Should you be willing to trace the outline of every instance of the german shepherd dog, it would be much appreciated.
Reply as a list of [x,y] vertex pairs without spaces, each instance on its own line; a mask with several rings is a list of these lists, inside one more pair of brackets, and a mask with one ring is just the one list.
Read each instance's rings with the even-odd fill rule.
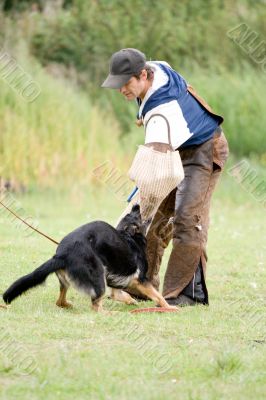
[[134,304],[134,299],[121,289],[134,288],[155,302],[162,307],[177,308],[169,305],[159,292],[155,289],[146,277],[148,266],[146,255],[146,240],[145,235],[147,227],[150,221],[142,224],[139,205],[134,205],[131,212],[124,217],[116,228],[103,221],[96,221],[81,226],[64,237],[57,247],[56,254],[33,272],[19,279],[12,284],[3,295],[4,303],[9,304],[17,297],[28,290],[43,283],[50,273],[56,273],[60,283],[60,293],[56,305],[60,307],[70,307],[71,303],[66,301],[66,294],[70,284],[90,297],[92,304],[92,309],[96,311],[103,311],[102,301],[107,285],[113,289],[112,294],[113,299],[122,301],[128,304]]

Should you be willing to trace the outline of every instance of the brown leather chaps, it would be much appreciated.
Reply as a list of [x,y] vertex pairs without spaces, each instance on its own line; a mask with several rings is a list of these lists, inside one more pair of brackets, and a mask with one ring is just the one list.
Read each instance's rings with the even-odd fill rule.
[[204,273],[202,277],[206,295],[205,303],[208,303],[208,294],[205,281],[206,275],[206,264],[207,260],[206,249],[209,220],[209,214],[211,197],[229,153],[227,142],[222,130],[218,128],[213,138],[200,145],[192,146],[179,150],[184,168],[185,177],[177,189],[171,192],[167,198],[162,202],[153,221],[147,236],[147,252],[149,268],[147,276],[152,282],[155,288],[159,290],[159,272],[163,254],[172,238],[173,244],[164,279],[163,288],[163,297],[168,298],[177,297],[192,280],[197,268],[200,264]]

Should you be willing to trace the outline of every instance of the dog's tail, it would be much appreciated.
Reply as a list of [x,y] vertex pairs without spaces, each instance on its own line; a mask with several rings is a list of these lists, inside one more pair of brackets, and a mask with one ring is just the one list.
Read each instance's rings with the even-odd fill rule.
[[3,295],[3,298],[6,304],[10,304],[12,301],[23,293],[32,288],[43,283],[48,276],[50,274],[64,268],[64,264],[63,260],[56,257],[54,257],[49,260],[43,264],[31,273],[27,275],[22,277],[13,283],[6,291]]

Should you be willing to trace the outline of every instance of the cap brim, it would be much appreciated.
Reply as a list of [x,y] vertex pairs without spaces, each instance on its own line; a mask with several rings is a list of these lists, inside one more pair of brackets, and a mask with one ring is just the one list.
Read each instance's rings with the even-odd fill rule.
[[131,74],[129,75],[115,75],[109,74],[108,76],[101,86],[101,87],[108,88],[119,89],[129,81],[129,80],[132,76]]

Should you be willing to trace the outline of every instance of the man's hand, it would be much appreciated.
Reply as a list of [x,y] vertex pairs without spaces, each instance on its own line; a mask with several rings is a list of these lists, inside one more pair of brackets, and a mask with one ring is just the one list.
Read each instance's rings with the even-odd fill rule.
[[145,144],[146,147],[151,147],[155,150],[160,152],[165,153],[169,150],[171,150],[171,149],[170,145],[166,143],[153,142]]

